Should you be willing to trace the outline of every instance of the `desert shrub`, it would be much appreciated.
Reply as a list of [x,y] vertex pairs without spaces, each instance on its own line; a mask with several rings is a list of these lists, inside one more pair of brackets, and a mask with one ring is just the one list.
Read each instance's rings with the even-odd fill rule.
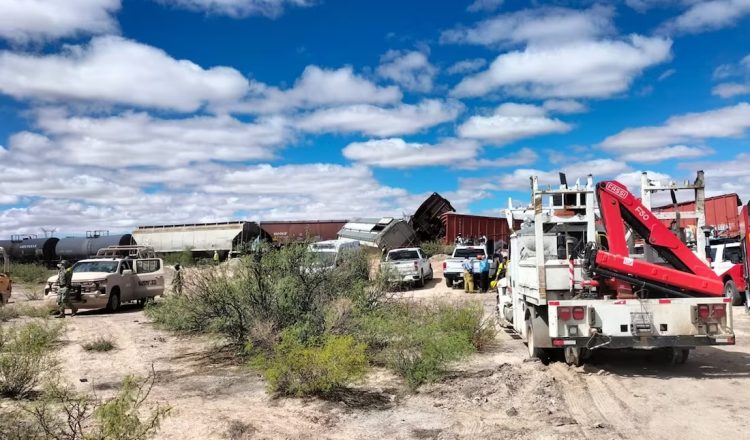
[[252,363],[260,368],[272,391],[282,394],[299,396],[312,395],[324,395],[353,381],[361,378],[364,374],[368,363],[365,344],[356,342],[352,336],[327,335],[316,341],[306,340],[306,330],[292,327],[284,331],[279,342],[271,354],[258,354]]
[[174,266],[175,264],[179,264],[184,267],[193,266],[196,264],[192,249],[193,248],[187,247],[179,252],[173,252],[161,254],[161,258],[162,258],[166,266]]
[[54,270],[51,270],[42,265],[33,263],[10,263],[10,271],[13,281],[17,283],[44,283],[48,278],[56,273]]
[[0,321],[3,322],[8,321],[12,319],[15,319],[21,316],[17,307],[15,306],[0,306]]
[[23,294],[25,298],[29,301],[36,301],[40,300],[44,298],[44,287],[31,287],[25,290]]
[[48,323],[30,322],[22,325],[0,328],[0,394],[11,397],[23,397],[35,388],[55,363],[50,352],[62,329],[62,325],[53,325]]
[[[92,395],[75,393],[71,388],[52,383],[46,388],[41,398],[24,409],[33,421],[33,430],[28,431],[25,438],[102,440],[106,439],[141,440],[154,437],[158,431],[162,421],[171,411],[170,406],[157,404],[146,408],[145,403],[153,386],[155,378],[153,372],[145,379],[129,376],[124,379],[116,396],[107,400],[101,400]],[[28,416],[25,420],[28,425]]]
[[424,250],[428,257],[441,254],[452,255],[454,248],[454,246],[450,244],[446,244],[441,241],[431,241],[427,242],[423,242],[420,247]]
[[107,352],[113,350],[115,346],[111,339],[103,336],[98,336],[92,340],[82,344],[82,348],[86,351]]
[[386,366],[404,378],[409,386],[414,388],[423,383],[434,381],[443,376],[448,365],[485,346],[494,336],[482,318],[482,308],[469,305],[441,305],[437,306],[405,303],[393,303],[375,313],[359,316],[356,335],[371,348],[370,354],[374,362]]
[[147,313],[155,322],[173,330],[190,331],[210,331],[226,336],[230,342],[240,345],[246,344],[251,338],[251,333],[262,323],[278,333],[288,327],[304,323],[313,334],[321,335],[325,327],[325,314],[329,304],[337,298],[346,297],[364,301],[367,284],[367,261],[361,254],[355,253],[346,256],[334,270],[320,270],[314,257],[307,249],[307,245],[291,245],[280,249],[267,249],[261,254],[243,258],[240,264],[229,268],[224,266],[202,268],[184,284],[182,297],[167,298],[147,309]]
[[0,321],[6,321],[24,316],[34,318],[48,318],[56,308],[54,305],[48,304],[43,304],[38,306],[26,304],[15,304],[2,307],[0,307]]

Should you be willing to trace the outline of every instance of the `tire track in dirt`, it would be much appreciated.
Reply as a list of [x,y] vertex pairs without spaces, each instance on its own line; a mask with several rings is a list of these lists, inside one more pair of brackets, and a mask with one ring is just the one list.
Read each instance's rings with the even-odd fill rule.
[[633,421],[638,419],[636,413],[598,376],[582,376],[563,363],[556,363],[551,366],[550,370],[554,376],[560,380],[563,385],[563,394],[565,401],[572,416],[579,424],[582,435],[587,438],[596,439],[607,436],[625,439],[638,438],[643,438],[643,435]]

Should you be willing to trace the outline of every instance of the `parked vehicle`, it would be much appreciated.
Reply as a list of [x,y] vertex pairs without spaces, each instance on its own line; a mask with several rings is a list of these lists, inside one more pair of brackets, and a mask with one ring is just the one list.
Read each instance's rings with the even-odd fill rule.
[[0,306],[8,303],[12,293],[12,280],[10,276],[9,265],[9,259],[8,254],[4,248],[0,246],[0,258],[2,265],[2,271],[0,271]]
[[414,247],[415,248],[400,248],[389,251],[386,256],[385,261],[381,263],[381,272],[388,273],[389,280],[393,282],[409,282],[414,283],[423,288],[426,280],[432,280],[434,276],[430,262],[425,253],[422,249]]
[[466,257],[474,258],[474,272],[479,272],[479,262],[477,257],[481,255],[484,259],[488,257],[486,246],[482,245],[458,245],[454,250],[453,254],[443,262],[443,276],[448,287],[453,287],[454,285],[463,283],[463,262]]
[[[163,261],[155,256],[154,251],[144,251],[143,247],[133,246],[112,246],[99,252],[100,257],[78,261],[72,268],[72,277],[73,303],[80,309],[88,309],[105,308],[111,312],[117,311],[121,304],[136,301],[143,305],[148,300],[163,294],[165,285]],[[56,275],[48,279],[45,291],[46,299],[51,302],[56,301],[58,285]]]
[[[498,312],[526,341],[530,357],[548,358],[561,350],[568,364],[581,365],[594,349],[661,349],[675,363],[685,363],[691,348],[702,345],[732,345],[735,341],[731,300],[723,296],[723,283],[719,276],[621,184],[614,181],[602,182],[595,186],[590,175],[587,185],[542,190],[536,178],[532,179],[532,205],[524,212],[508,209],[509,222],[516,215],[525,217],[526,223],[511,236],[511,255],[507,277],[501,280],[498,299]],[[639,234],[665,264],[648,260],[647,255],[635,255],[628,237]],[[597,221],[603,226],[606,236],[597,233]],[[594,196],[599,199],[600,216],[595,209]],[[696,192],[704,187],[700,178],[695,184]],[[549,208],[542,206],[542,199],[551,201]]]
[[743,304],[745,297],[746,284],[744,274],[742,247],[740,241],[714,244],[710,245],[710,264],[715,273],[720,276],[724,284],[724,293],[727,298],[731,298],[733,305],[738,306]]
[[332,269],[341,263],[341,258],[348,252],[358,252],[360,249],[360,244],[357,240],[341,239],[329,240],[313,243],[309,245],[309,251],[314,254],[316,260],[314,266],[315,270],[323,270]]

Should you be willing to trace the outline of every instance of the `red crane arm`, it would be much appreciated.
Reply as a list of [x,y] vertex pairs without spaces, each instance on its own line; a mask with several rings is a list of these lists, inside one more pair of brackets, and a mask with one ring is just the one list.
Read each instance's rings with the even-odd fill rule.
[[[604,181],[597,184],[597,193],[602,220],[607,233],[608,251],[598,250],[596,257],[596,266],[637,279],[652,281],[684,292],[698,295],[723,296],[723,283],[718,276],[683,243],[650,211],[620,183],[615,181]],[[669,267],[631,258],[626,240],[626,224],[644,238],[664,260],[673,266]]]

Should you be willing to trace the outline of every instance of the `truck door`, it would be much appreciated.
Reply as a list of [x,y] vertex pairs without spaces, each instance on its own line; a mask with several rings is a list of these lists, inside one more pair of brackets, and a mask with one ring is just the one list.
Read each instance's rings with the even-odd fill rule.
[[[135,274],[133,274],[133,266],[131,260],[122,260],[118,271],[121,280],[120,283],[120,302],[127,302],[135,299],[135,294],[137,287],[137,280]],[[125,274],[125,271],[130,271],[130,274]]]
[[162,294],[164,289],[164,274],[161,259],[140,259],[136,260],[137,294],[137,299],[149,298],[157,296]]

